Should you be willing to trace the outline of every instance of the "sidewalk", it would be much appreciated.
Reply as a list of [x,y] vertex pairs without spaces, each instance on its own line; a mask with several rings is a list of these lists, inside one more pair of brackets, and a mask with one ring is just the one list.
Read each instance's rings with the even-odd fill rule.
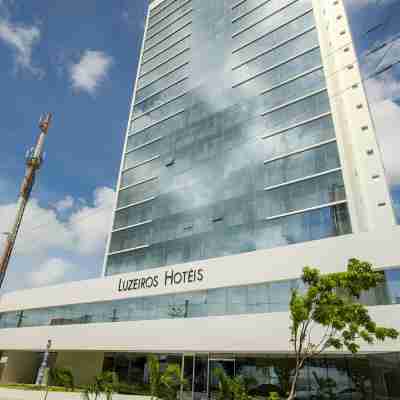
[[[44,392],[37,391],[33,391],[10,389],[0,388],[0,400],[44,400]],[[81,393],[59,392],[49,392],[46,400],[81,400],[82,398]],[[150,400],[150,397],[146,396],[141,396],[127,395],[113,394],[113,400]],[[103,396],[102,398],[98,398],[98,400],[103,400]]]

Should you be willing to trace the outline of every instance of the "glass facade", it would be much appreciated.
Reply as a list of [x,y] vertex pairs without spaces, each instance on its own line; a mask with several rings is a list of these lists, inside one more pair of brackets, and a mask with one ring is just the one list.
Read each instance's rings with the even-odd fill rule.
[[[400,378],[400,355],[396,353],[349,356],[324,356],[307,361],[300,374],[296,399],[301,400],[394,400],[400,398],[400,388],[397,383]],[[266,399],[273,392],[278,393],[282,398],[286,398],[294,371],[295,360],[289,356],[277,354],[269,355],[257,354],[211,354],[158,354],[160,368],[163,372],[170,363],[180,365],[188,384],[180,398],[184,400],[201,400],[218,398],[218,380],[215,371],[221,369],[229,376],[240,376],[248,382],[250,395],[256,399]],[[126,393],[149,393],[149,380],[147,360],[147,354],[123,353],[105,353],[104,371],[115,371],[124,384],[123,388],[132,390]]]
[[130,123],[117,206],[105,274],[111,275],[258,250],[350,233],[351,228],[341,170],[311,0],[173,0],[166,0],[150,11],[133,111]]
[[[303,286],[302,281],[297,280],[282,281],[224,288],[211,289],[193,292],[134,298],[119,300],[54,307],[0,313],[0,329],[9,328],[19,328],[35,326],[63,325],[145,320],[150,320],[180,318],[191,318],[213,316],[281,312],[288,311],[292,289],[302,290]],[[361,302],[366,305],[379,305],[400,304],[400,269],[389,269],[384,271],[386,280],[384,284],[362,295]]]

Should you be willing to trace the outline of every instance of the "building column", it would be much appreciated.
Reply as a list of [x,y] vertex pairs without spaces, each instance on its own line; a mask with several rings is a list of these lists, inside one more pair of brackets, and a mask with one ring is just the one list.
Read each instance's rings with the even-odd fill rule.
[[316,18],[327,84],[336,131],[338,147],[341,158],[343,170],[343,177],[347,188],[346,192],[351,216],[353,233],[383,229],[387,229],[396,224],[392,201],[374,125],[367,97],[365,92],[363,79],[359,65],[343,0],[335,0],[327,1],[313,0],[314,13]]
[[68,351],[60,351],[57,355],[55,366],[57,368],[69,368],[72,372],[74,379],[74,385],[85,385],[93,382],[93,378],[101,373],[103,369],[104,356],[104,352]]

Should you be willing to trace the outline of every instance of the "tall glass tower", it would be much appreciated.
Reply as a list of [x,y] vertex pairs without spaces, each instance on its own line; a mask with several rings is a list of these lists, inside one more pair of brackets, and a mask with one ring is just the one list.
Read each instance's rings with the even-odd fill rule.
[[311,0],[249,0],[243,1],[221,0],[165,0],[150,8],[124,152],[118,191],[118,199],[105,274],[110,275],[253,251],[345,234],[352,232],[342,171],[315,17]]

